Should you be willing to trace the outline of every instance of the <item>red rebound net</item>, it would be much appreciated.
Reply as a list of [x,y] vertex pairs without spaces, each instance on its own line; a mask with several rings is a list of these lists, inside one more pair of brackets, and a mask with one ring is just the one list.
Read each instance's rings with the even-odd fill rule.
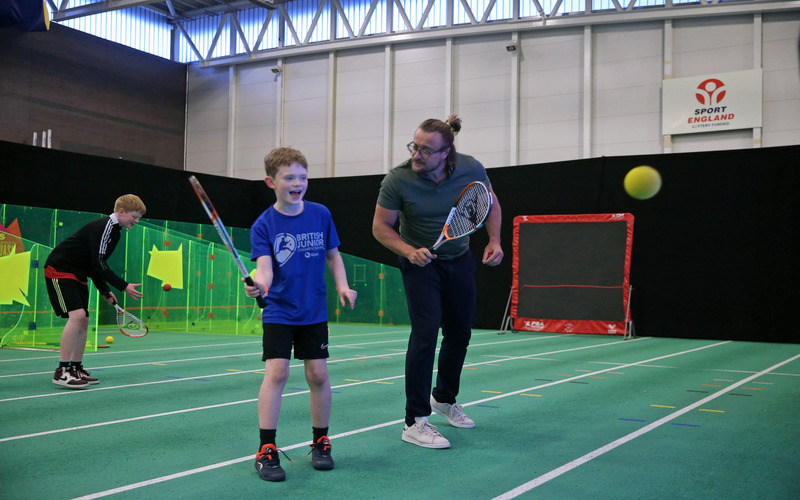
[[560,333],[578,333],[627,335],[629,326],[630,281],[629,276],[634,216],[627,213],[610,214],[551,215],[545,216],[518,216],[514,218],[512,295],[510,315],[513,319],[513,330],[538,331]]

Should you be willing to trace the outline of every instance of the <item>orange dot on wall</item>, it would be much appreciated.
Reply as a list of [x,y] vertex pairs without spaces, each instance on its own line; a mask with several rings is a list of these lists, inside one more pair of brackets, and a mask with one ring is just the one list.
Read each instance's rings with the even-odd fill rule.
[[213,290],[215,287],[214,283],[209,283],[208,285],[208,289],[211,290]]

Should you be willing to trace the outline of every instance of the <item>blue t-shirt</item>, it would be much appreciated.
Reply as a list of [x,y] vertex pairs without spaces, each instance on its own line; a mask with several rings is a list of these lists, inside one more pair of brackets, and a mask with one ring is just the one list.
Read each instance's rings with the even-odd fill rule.
[[251,228],[251,260],[256,261],[259,256],[268,256],[272,257],[273,280],[265,299],[267,303],[262,315],[263,322],[297,325],[312,324],[327,321],[325,274],[327,250],[338,247],[340,243],[329,210],[321,204],[304,201],[304,209],[299,215],[287,216],[270,207],[259,216]]

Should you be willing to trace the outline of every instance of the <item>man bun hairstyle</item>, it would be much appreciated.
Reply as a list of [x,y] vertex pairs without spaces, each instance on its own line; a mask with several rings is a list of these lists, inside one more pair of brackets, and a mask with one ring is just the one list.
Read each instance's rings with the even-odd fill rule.
[[455,166],[456,150],[454,143],[455,136],[459,133],[462,127],[462,120],[456,114],[452,114],[444,121],[432,118],[425,120],[418,128],[427,133],[439,133],[445,143],[450,149],[446,161],[448,167]]

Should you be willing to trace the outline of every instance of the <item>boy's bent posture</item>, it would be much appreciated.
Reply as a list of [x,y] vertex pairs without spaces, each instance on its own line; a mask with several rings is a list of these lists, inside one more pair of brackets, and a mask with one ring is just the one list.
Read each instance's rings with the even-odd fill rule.
[[108,282],[137,301],[143,294],[135,288],[142,284],[128,283],[117,275],[108,267],[107,262],[120,239],[122,227],[130,229],[139,222],[140,217],[147,211],[139,196],[128,194],[117,198],[112,215],[90,222],[55,247],[46,260],[44,271],[49,298],[57,316],[68,318],[60,339],[60,363],[54,374],[53,383],[71,389],[81,389],[100,382],[84,369],[82,362],[88,334],[89,316],[88,310],[89,292],[87,278],[91,278],[95,287],[109,304],[116,304],[116,297],[110,290]]

